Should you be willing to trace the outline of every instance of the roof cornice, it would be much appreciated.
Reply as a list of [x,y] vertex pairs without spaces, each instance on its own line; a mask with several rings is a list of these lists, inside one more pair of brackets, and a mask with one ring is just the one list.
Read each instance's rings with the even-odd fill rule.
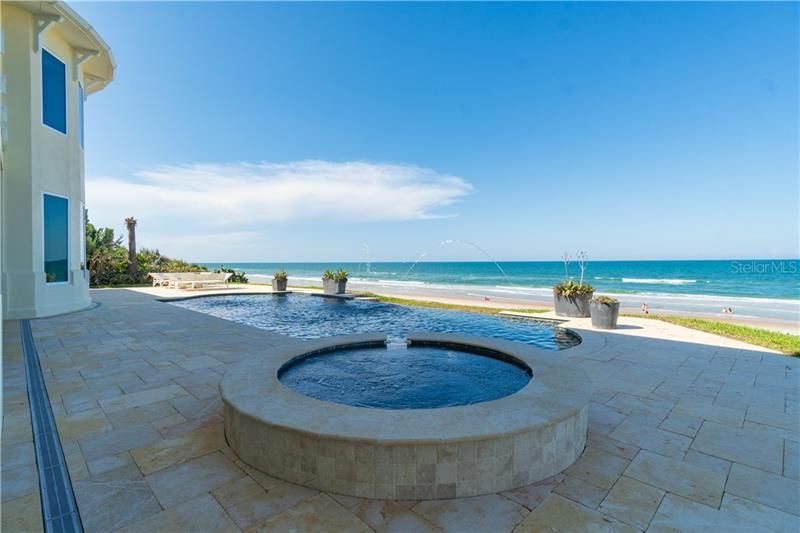
[[[116,64],[110,47],[91,25],[62,0],[40,0],[36,1],[14,0],[4,0],[9,4],[32,13],[34,17],[45,18],[49,21],[47,27],[55,30],[74,48],[73,69],[77,74],[77,69],[82,66],[82,70],[86,83],[85,91],[87,95],[101,90],[113,80],[116,68]],[[34,51],[38,50],[38,32],[36,32],[34,45]]]

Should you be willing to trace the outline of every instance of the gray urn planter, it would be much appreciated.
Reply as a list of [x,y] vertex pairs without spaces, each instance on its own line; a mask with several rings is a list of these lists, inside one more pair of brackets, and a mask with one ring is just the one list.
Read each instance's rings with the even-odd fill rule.
[[576,317],[585,318],[590,316],[590,304],[593,294],[591,293],[569,298],[561,296],[554,291],[555,312],[557,316]]
[[325,294],[337,294],[338,286],[337,282],[331,279],[323,279],[323,289]]
[[594,328],[603,329],[616,329],[619,313],[619,302],[611,303],[604,303],[592,301],[590,305],[591,313],[591,323]]
[[347,281],[339,282],[332,280],[327,280],[323,279],[323,289],[325,294],[330,294],[334,295],[339,294],[345,294]]
[[272,290],[276,292],[285,292],[287,289],[288,280],[279,280],[273,279],[272,282]]

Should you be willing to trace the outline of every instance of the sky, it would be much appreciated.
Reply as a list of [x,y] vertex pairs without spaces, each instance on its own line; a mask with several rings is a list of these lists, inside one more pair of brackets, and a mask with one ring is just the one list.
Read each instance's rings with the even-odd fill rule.
[[126,216],[138,218],[137,243],[191,261],[412,261],[427,251],[426,261],[484,260],[472,246],[437,246],[444,240],[472,241],[500,260],[557,260],[565,250],[586,250],[593,259],[685,259],[798,257],[799,150],[798,127],[798,3],[707,3],[343,4],[70,2],[110,45],[118,65],[114,82],[86,101],[85,156],[87,206],[93,224],[123,229]]

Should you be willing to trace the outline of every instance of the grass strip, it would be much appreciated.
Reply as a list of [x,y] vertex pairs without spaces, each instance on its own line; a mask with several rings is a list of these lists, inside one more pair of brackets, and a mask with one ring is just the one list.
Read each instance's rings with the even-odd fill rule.
[[153,286],[151,282],[145,282],[141,283],[134,283],[114,284],[110,284],[96,285],[94,284],[90,285],[90,289],[98,289],[121,288],[130,288],[149,287]]
[[380,302],[398,305],[402,305],[425,308],[468,312],[486,314],[496,314],[503,310],[525,313],[543,313],[548,311],[548,309],[506,309],[444,303],[438,302],[407,299],[384,296],[372,293],[366,293],[365,295],[375,299]]
[[800,357],[800,336],[730,323],[698,318],[662,315],[625,315],[640,318],[646,318],[658,320],[685,327],[718,335],[775,350],[794,357]]

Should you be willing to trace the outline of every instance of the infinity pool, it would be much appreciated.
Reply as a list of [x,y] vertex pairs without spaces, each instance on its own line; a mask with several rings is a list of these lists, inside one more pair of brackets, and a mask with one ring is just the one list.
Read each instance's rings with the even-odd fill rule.
[[531,379],[530,369],[487,353],[474,353],[450,348],[430,346],[410,347],[397,344],[379,347],[338,349],[292,360],[281,368],[278,375],[281,382],[300,393],[314,398],[353,406],[389,409],[427,409],[474,404],[504,397],[521,390]]
[[170,302],[174,305],[297,338],[310,339],[335,335],[378,332],[384,332],[392,339],[403,339],[407,333],[415,331],[446,332],[494,337],[531,344],[547,350],[560,350],[580,344],[580,338],[575,334],[546,321],[455,311],[422,308],[360,300],[338,300],[298,294],[280,295],[243,295],[202,297]]

